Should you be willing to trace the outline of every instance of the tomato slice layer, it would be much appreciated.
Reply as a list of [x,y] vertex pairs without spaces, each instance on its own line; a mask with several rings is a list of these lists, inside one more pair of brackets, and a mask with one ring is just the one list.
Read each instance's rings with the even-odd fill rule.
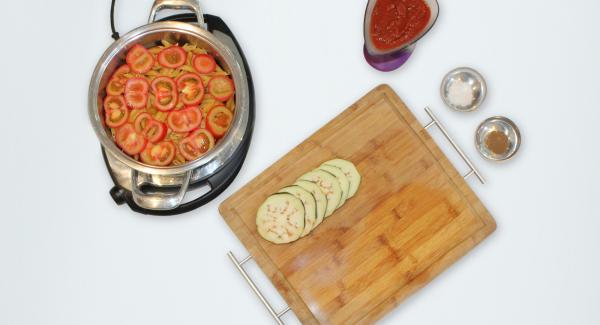
[[147,81],[143,78],[132,78],[127,80],[125,87],[125,99],[128,106],[135,109],[138,108],[142,108],[146,106],[148,98],[148,90],[149,86]]
[[126,57],[126,61],[133,72],[140,73],[146,73],[151,69],[154,64],[154,58],[150,52],[146,48],[139,44],[135,44],[129,51]]
[[142,152],[140,156],[141,160],[145,163],[152,165],[159,166],[166,166],[170,164],[174,159],[177,151],[176,146],[170,141],[165,141],[155,144],[149,144]]
[[205,154],[207,152],[215,146],[215,140],[211,133],[205,129],[198,129],[190,135],[184,139],[179,142],[179,151],[184,158],[190,161],[194,160]]
[[126,80],[124,79],[117,78],[113,77],[114,78],[111,78],[107,85],[106,90],[108,95],[122,95],[125,89],[125,84]]
[[[211,150],[219,139],[223,138],[231,126],[235,115],[232,108],[235,85],[232,78],[215,71],[221,71],[215,56],[208,54],[198,54],[177,44],[167,47],[155,47],[149,50],[140,44],[134,44],[127,52],[124,63],[117,68],[107,80],[103,105],[103,118],[106,126],[111,128],[117,146],[132,158],[154,166],[171,166],[175,159],[179,162],[196,160]],[[210,101],[202,102],[208,92]]]
[[171,111],[167,118],[167,123],[170,128],[175,132],[181,133],[190,131],[199,127],[201,123],[202,119],[202,114],[199,108],[195,106],[191,106],[177,111]]
[[135,131],[133,125],[126,123],[118,128],[116,132],[116,142],[119,147],[125,152],[130,155],[134,155],[138,154],[143,151],[147,143],[145,138],[142,134]]
[[104,101],[104,109],[107,110],[112,110],[117,109],[126,108],[125,101],[122,95],[117,95],[115,96],[106,96],[105,100]]
[[211,95],[217,100],[222,101],[226,101],[232,97],[234,93],[234,83],[229,77],[225,76],[215,76],[209,81],[208,86],[208,90]]
[[116,96],[106,96],[104,103],[104,107],[105,121],[108,126],[114,128],[118,127],[126,123],[129,115],[129,112],[126,106],[123,96],[118,95]]
[[135,119],[134,124],[134,129],[138,132],[143,132],[143,131],[147,125],[147,123],[153,119],[151,115],[150,114],[146,112],[141,112],[143,113],[139,113]]
[[127,77],[126,79],[125,74],[127,74],[131,72],[131,71],[130,67],[126,64],[122,65],[113,73],[112,79],[113,78],[124,80],[126,81]]
[[177,104],[178,94],[175,82],[172,78],[164,76],[159,76],[152,81],[151,88],[155,98],[154,104],[156,108],[162,111],[168,111],[174,108]]
[[127,80],[125,88],[125,92],[136,92],[147,93],[149,88],[149,84],[145,78],[141,78],[137,77],[139,78],[132,78]]
[[166,125],[158,121],[152,119],[152,120],[148,121],[145,127],[142,132],[142,133],[146,138],[149,142],[156,143],[161,141],[165,138],[167,133],[167,129]]
[[228,130],[233,119],[233,113],[228,109],[224,106],[220,105],[212,108],[207,115],[206,122],[206,126],[209,131],[217,138],[222,137]]
[[186,73],[177,78],[177,87],[180,93],[181,98],[182,102],[186,105],[195,105],[199,104],[202,100],[204,96],[205,92],[205,88],[201,78],[198,74],[194,73]]
[[199,54],[194,57],[193,62],[193,66],[194,68],[198,73],[205,74],[211,73],[215,71],[216,67],[216,62],[214,58],[210,55],[208,54]]
[[160,51],[157,56],[157,59],[160,65],[167,68],[178,68],[184,64],[187,57],[187,53],[181,47],[177,46],[171,46]]

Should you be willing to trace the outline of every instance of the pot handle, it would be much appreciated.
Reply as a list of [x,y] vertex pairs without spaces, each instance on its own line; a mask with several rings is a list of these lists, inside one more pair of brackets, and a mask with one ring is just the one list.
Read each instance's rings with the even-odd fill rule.
[[134,202],[139,206],[145,209],[158,210],[169,210],[177,208],[182,202],[187,191],[191,179],[192,171],[187,171],[183,176],[183,181],[179,190],[177,193],[157,193],[149,194],[145,193],[140,189],[140,185],[138,183],[138,171],[134,169],[131,174],[131,191]]
[[170,9],[174,10],[185,9],[192,11],[197,17],[198,24],[204,28],[205,24],[203,14],[199,4],[197,0],[155,0],[150,12],[149,23],[152,23],[156,21],[156,16],[158,12],[164,9]]

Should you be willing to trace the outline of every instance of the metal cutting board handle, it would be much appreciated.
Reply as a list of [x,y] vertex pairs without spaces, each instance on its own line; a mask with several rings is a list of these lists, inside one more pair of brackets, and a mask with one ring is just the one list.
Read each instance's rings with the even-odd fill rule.
[[274,319],[277,324],[281,325],[285,325],[281,318],[284,314],[291,310],[289,306],[285,308],[285,309],[278,313],[274,310],[270,303],[268,302],[263,294],[250,277],[244,268],[243,265],[252,258],[251,254],[239,262],[230,250],[227,255],[234,264],[239,272],[250,286],[253,291],[258,297]]
[[456,151],[467,165],[469,166],[470,170],[468,173],[463,176],[466,179],[472,175],[474,175],[477,177],[481,184],[485,184],[485,180],[481,174],[469,158],[452,138],[444,126],[434,114],[429,107],[423,108],[433,121],[424,126],[424,129],[428,130],[431,126],[436,125],[440,130],[445,137],[451,144]]

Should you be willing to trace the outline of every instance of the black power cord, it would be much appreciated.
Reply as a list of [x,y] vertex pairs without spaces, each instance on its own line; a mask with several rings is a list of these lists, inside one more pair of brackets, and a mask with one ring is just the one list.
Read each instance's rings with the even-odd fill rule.
[[114,21],[114,16],[115,0],[111,0],[110,17],[110,21],[112,34],[111,36],[115,41],[119,39],[120,37],[119,33],[116,31]]

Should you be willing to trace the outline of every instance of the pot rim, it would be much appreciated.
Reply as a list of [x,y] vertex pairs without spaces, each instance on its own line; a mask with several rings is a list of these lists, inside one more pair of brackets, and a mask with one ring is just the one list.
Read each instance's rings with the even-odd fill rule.
[[[194,169],[195,178],[202,178],[214,173],[228,161],[239,146],[245,135],[248,123],[249,107],[248,85],[244,71],[232,51],[207,30],[195,24],[173,21],[164,21],[151,23],[139,27],[127,33],[107,48],[101,57],[96,66],[90,82],[88,104],[88,114],[96,135],[105,149],[121,162],[131,168],[145,174],[169,176],[180,175]],[[103,119],[100,113],[99,102],[100,84],[103,76],[108,66],[116,56],[145,36],[162,32],[167,32],[187,34],[192,37],[201,39],[211,45],[228,66],[236,89],[236,104],[233,122],[225,137],[220,140],[218,144],[205,155],[195,160],[179,166],[161,167],[148,165],[135,160],[119,149],[114,141],[106,132],[103,126]]]

